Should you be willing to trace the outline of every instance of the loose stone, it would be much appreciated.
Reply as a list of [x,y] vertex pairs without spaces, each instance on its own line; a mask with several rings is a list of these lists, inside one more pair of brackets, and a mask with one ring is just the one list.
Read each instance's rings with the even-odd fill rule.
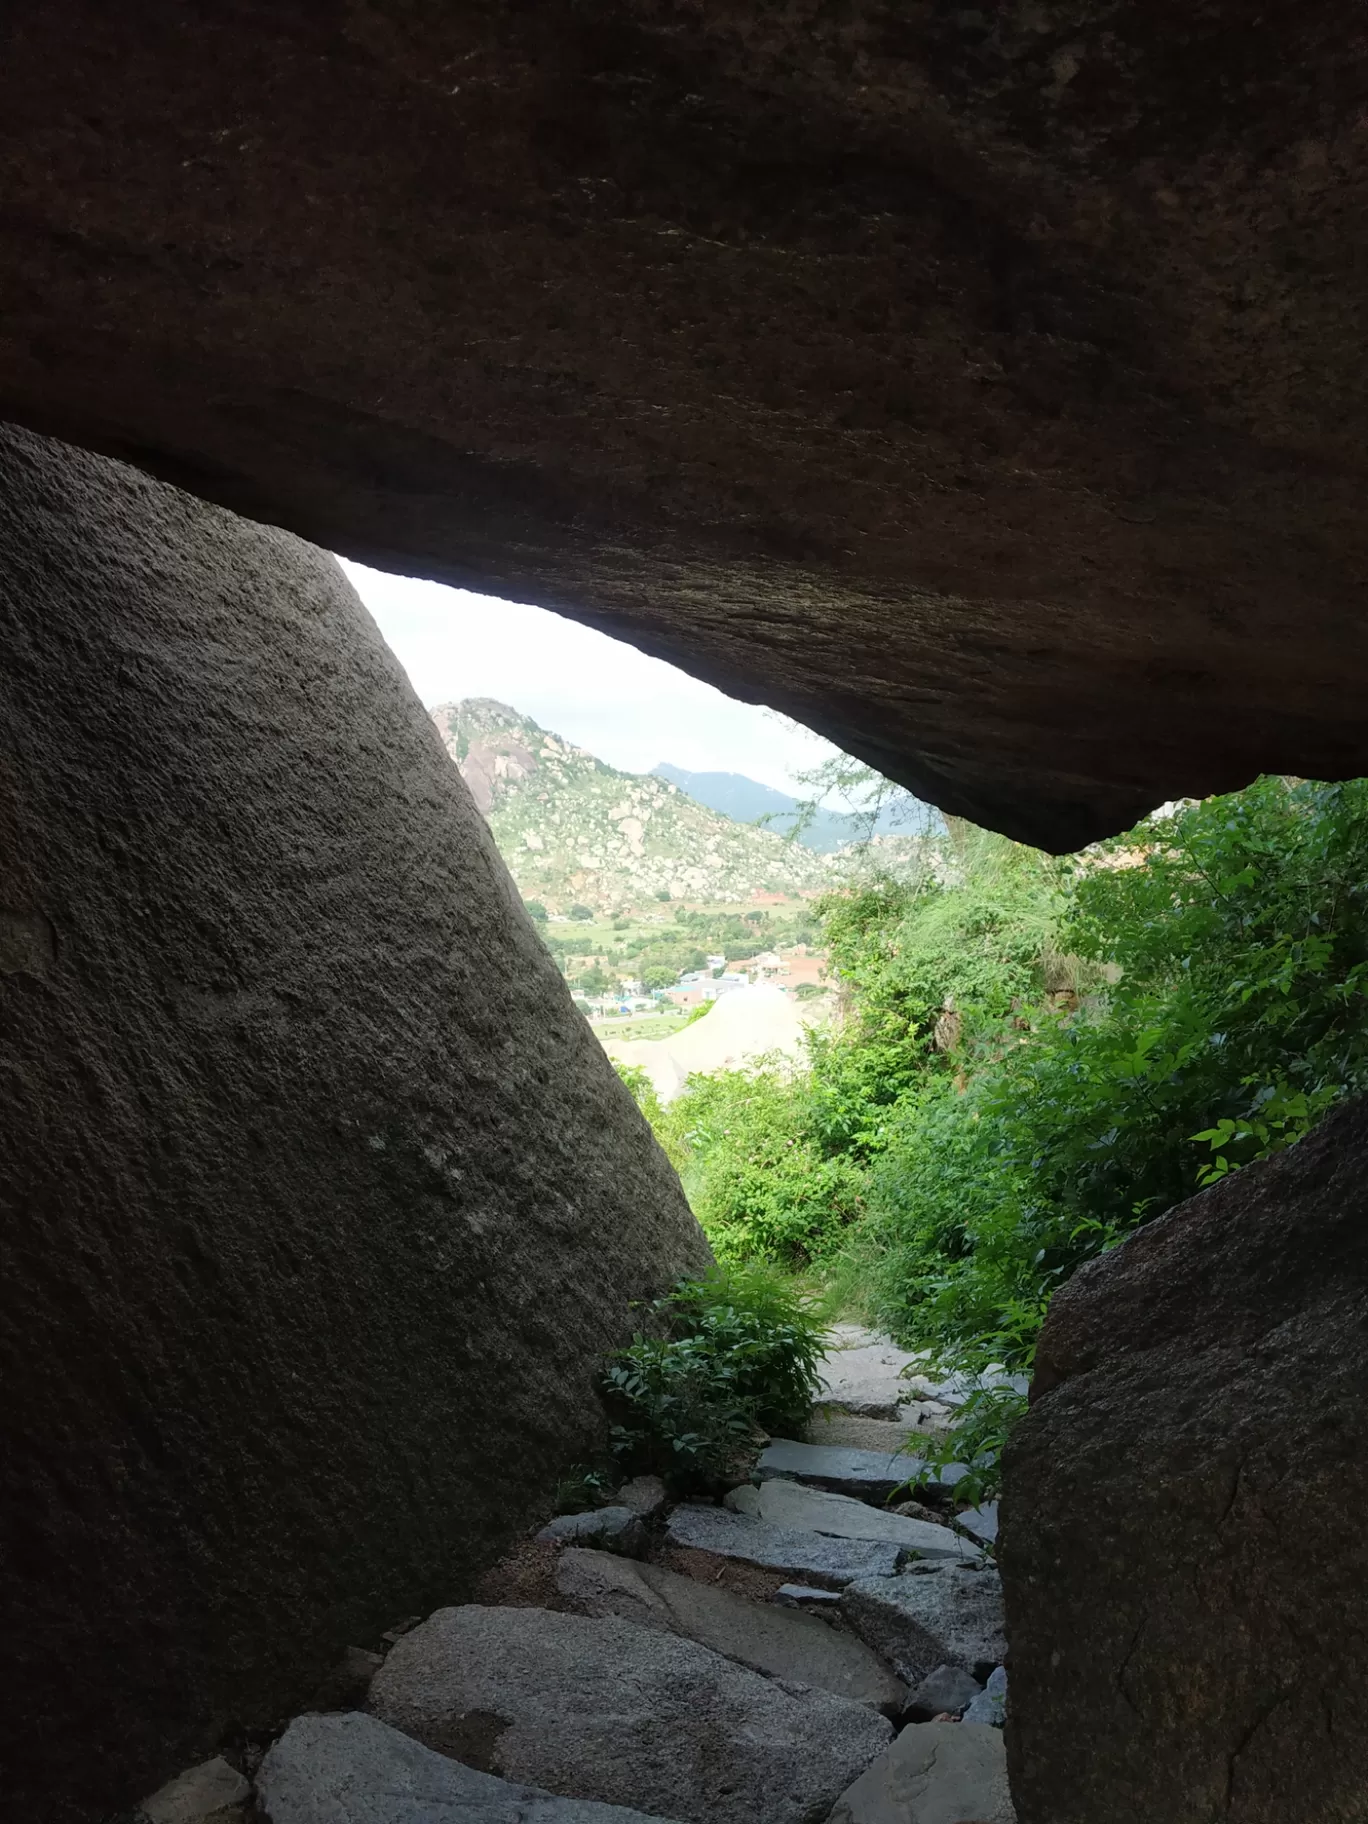
[[938,1667],[919,1683],[911,1693],[905,1716],[910,1722],[928,1722],[944,1714],[961,1716],[982,1691],[981,1683],[962,1667],[943,1665]]
[[626,1505],[615,1505],[578,1514],[560,1516],[553,1520],[536,1535],[538,1541],[563,1544],[573,1543],[634,1556],[645,1549],[646,1533],[639,1514]]
[[1005,1726],[1008,1688],[1008,1674],[1004,1668],[998,1667],[989,1678],[985,1690],[975,1698],[965,1711],[964,1722],[986,1725],[1001,1729]]

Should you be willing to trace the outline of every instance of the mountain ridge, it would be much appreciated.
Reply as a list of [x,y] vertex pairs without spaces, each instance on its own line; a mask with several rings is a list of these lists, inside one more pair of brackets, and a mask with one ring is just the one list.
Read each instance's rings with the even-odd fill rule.
[[489,697],[436,704],[429,712],[447,750],[462,773],[524,898],[541,900],[551,910],[574,903],[609,912],[660,897],[737,904],[760,894],[816,894],[834,883],[829,863],[809,848],[708,807],[658,775],[623,773],[509,706]]

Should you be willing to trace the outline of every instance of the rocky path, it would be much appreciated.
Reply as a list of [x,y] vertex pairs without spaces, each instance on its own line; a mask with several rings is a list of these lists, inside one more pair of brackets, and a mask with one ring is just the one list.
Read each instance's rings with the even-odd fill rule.
[[[295,1718],[269,1746],[192,1769],[142,1804],[149,1824],[567,1824],[1012,1824],[1001,1733],[1007,1699],[1001,1591],[991,1557],[996,1509],[959,1509],[954,1468],[916,1478],[916,1438],[944,1430],[967,1388],[918,1378],[918,1363],[885,1340],[848,1325],[839,1331],[821,1404],[802,1438],[771,1440],[748,1480],[718,1502],[673,1502],[651,1477],[625,1483],[612,1505],[555,1520],[487,1579],[483,1602],[445,1609],[390,1631],[383,1655],[352,1648],[311,1712]],[[887,1505],[911,1476],[918,1500]]]

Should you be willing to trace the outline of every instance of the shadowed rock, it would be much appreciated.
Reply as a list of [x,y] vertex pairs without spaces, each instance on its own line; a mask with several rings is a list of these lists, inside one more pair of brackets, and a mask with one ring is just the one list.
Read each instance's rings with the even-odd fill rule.
[[1146,1823],[1337,1824],[1364,1816],[1368,1725],[1368,1550],[1358,1518],[1368,1493],[1368,1104],[1359,1100],[1290,1150],[1238,1173],[1169,1213],[1078,1274],[1055,1300],[1038,1348],[1036,1397],[1006,1456],[1001,1554],[1012,1646],[1008,1745],[1023,1824],[1095,1824],[1100,1816],[1145,1818]]
[[670,1824],[634,1810],[557,1795],[523,1784],[505,1781],[437,1753],[373,1717],[354,1714],[297,1717],[267,1753],[258,1776],[258,1793],[271,1824],[492,1824]]
[[0,1076],[5,1086],[0,1334],[6,1437],[0,1463],[0,1609],[4,1614],[0,1756],[15,1813],[53,1824],[123,1808],[214,1748],[226,1720],[259,1727],[305,1701],[344,1649],[470,1582],[523,1526],[569,1463],[598,1449],[604,1426],[595,1386],[604,1353],[631,1334],[632,1303],[708,1257],[674,1176],[571,1001],[428,718],[333,559],[287,534],[234,518],[118,464],[9,429],[0,444],[0,900],[52,942],[8,947],[0,981]]

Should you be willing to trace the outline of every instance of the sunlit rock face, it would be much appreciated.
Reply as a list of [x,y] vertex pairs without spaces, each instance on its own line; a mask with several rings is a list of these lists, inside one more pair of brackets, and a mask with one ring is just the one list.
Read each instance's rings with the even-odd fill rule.
[[1248,1168],[1172,1211],[1081,1271],[1056,1297],[1041,1337],[1032,1409],[1008,1448],[1000,1546],[1011,1653],[1008,1744],[1020,1824],[1089,1824],[1130,1817],[1151,1823],[1336,1824],[1363,1816],[1368,1726],[1368,1552],[1360,1519],[1368,1477],[1368,1189],[1368,1102],[1355,1103],[1287,1152]]
[[471,1577],[536,1514],[557,1476],[601,1437],[595,1379],[603,1354],[630,1331],[630,1303],[708,1257],[674,1176],[571,1001],[434,729],[334,560],[290,535],[240,520],[114,462],[8,429],[0,440],[0,1067],[4,1106],[0,1283],[0,1610],[4,1615],[0,1758],[14,1815],[62,1821],[105,1815],[211,1751],[223,1733],[298,1709],[342,1648],[468,1591]]
[[1362,715],[1365,395],[1365,44],[1330,0],[1264,5],[1025,0],[990,6],[742,3],[690,10],[631,0],[504,5],[218,6],[15,0],[0,78],[0,408],[352,555],[556,606],[812,724],[944,808],[1054,847],[1070,848],[1173,796],[1236,786],[1261,769],[1331,777],[1368,772],[1368,725]]

